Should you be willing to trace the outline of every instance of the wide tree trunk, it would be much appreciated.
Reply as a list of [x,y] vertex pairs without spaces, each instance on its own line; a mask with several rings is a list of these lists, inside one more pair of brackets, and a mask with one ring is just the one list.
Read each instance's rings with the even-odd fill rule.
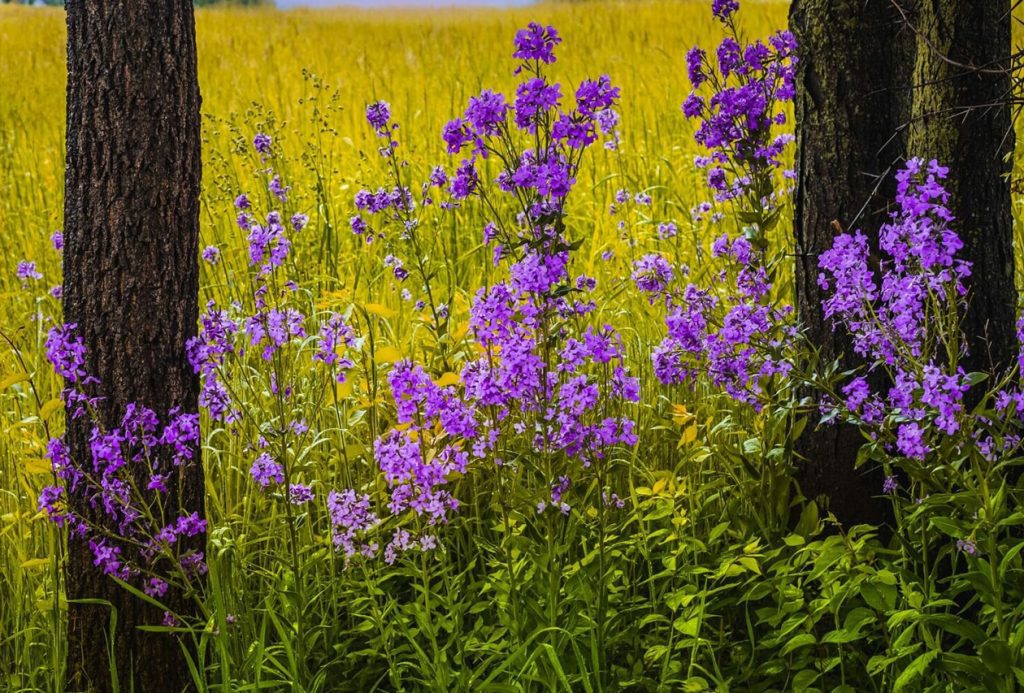
[[1009,101],[1012,90],[1010,64],[1011,51],[1011,0],[919,0],[907,15],[916,32],[915,87],[908,150],[910,155],[936,160],[950,168],[949,190],[953,198],[950,207],[957,220],[956,227],[966,246],[960,255],[973,262],[973,276],[964,330],[970,354],[963,364],[967,370],[996,372],[1012,365],[1016,352],[1015,319],[1017,296],[1014,279],[1013,224],[1009,176],[1015,140]]
[[[153,409],[162,420],[171,408],[197,412],[198,380],[186,360],[185,341],[196,332],[198,312],[198,204],[201,174],[200,127],[194,20],[191,0],[67,0],[67,147],[64,273],[64,321],[76,324],[88,350],[86,369],[100,380],[95,393],[103,397],[97,412],[101,426],[117,426],[127,404],[135,402]],[[87,543],[71,539],[67,566],[69,690],[111,690],[107,647],[112,649],[121,690],[176,691],[186,686],[189,676],[178,641],[173,635],[140,631],[139,626],[160,624],[164,614],[124,590],[94,566]],[[185,511],[203,510],[203,472],[199,464],[190,467],[168,498],[179,497]],[[69,418],[65,440],[73,460],[89,460],[90,417]],[[107,643],[110,608],[73,603],[79,599],[105,599],[117,611],[113,642]],[[77,511],[99,519],[82,498],[70,498]],[[167,595],[172,605],[187,610],[180,595]]]
[[[893,190],[891,171],[903,154],[900,125],[906,122],[909,67],[906,30],[890,0],[794,0],[789,19],[800,48],[795,109],[797,137],[797,182],[794,217],[796,248],[796,296],[798,313],[812,344],[819,348],[823,363],[839,357],[845,370],[865,363],[854,356],[849,336],[826,321],[820,306],[824,295],[817,283],[819,255],[831,247],[838,226],[845,230],[861,229],[877,246],[878,229],[886,217]],[[827,499],[829,509],[845,524],[884,522],[888,515],[888,504],[878,500],[882,483],[880,472],[872,467],[854,468],[857,452],[865,440],[853,426],[815,426],[811,425],[798,442],[798,452],[802,457],[797,477],[803,493],[809,499]]]

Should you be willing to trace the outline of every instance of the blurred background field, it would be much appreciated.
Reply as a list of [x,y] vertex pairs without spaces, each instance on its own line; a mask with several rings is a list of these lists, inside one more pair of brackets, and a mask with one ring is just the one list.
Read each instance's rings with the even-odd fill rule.
[[[204,241],[220,240],[231,217],[225,215],[224,175],[242,176],[248,164],[237,155],[236,133],[250,139],[256,128],[269,126],[285,154],[295,161],[288,180],[297,196],[311,195],[315,180],[298,163],[301,156],[319,156],[330,167],[325,201],[347,220],[353,186],[363,179],[375,183],[375,158],[367,165],[362,156],[376,147],[362,114],[364,103],[380,98],[389,101],[402,130],[406,158],[418,164],[446,163],[439,131],[484,86],[511,87],[510,36],[528,20],[556,25],[565,38],[556,76],[565,84],[608,72],[622,89],[622,148],[616,155],[596,153],[586,171],[593,176],[594,208],[585,214],[589,236],[608,241],[615,223],[600,212],[616,187],[663,186],[655,198],[654,216],[684,220],[701,191],[695,189],[691,162],[695,149],[679,106],[687,90],[683,52],[694,43],[713,45],[721,31],[700,2],[623,2],[615,3],[547,4],[517,9],[371,11],[367,10],[200,10],[197,14],[201,86],[206,119],[205,188]],[[41,247],[52,230],[60,227],[65,75],[63,12],[50,9],[4,7],[0,14],[0,222],[6,230],[0,263],[11,268],[22,258],[36,259],[55,278],[55,268]],[[785,1],[747,7],[743,24],[752,32],[767,34],[785,23]],[[7,289],[17,282],[5,275],[0,286]],[[609,183],[608,176],[626,176]]]

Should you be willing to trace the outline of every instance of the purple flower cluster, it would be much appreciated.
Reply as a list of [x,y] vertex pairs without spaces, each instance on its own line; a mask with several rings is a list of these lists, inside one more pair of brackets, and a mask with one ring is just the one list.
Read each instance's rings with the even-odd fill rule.
[[408,188],[400,188],[396,186],[390,190],[381,187],[375,192],[366,189],[362,189],[356,193],[354,200],[356,208],[372,215],[386,212],[390,209],[394,210],[395,215],[399,215],[404,212],[411,212],[415,207],[411,193]]
[[[588,315],[596,306],[585,296],[596,284],[589,276],[570,280],[571,245],[563,235],[566,199],[574,186],[582,152],[602,133],[609,134],[618,122],[613,110],[621,94],[607,76],[581,82],[575,92],[576,107],[568,112],[561,109],[562,87],[547,81],[539,64],[554,62],[553,50],[559,39],[556,31],[533,25],[516,36],[516,57],[539,62],[520,67],[531,75],[518,86],[511,125],[506,117],[493,126],[502,136],[483,131],[470,115],[448,124],[445,140],[454,154],[468,142],[476,142],[475,151],[497,156],[503,167],[495,182],[498,189],[520,202],[521,210],[514,224],[488,224],[484,240],[494,247],[495,263],[508,262],[509,279],[478,290],[470,311],[470,330],[483,353],[462,368],[463,399],[475,413],[478,431],[472,446],[473,457],[494,456],[496,464],[504,463],[497,450],[512,447],[512,442],[501,443],[502,436],[532,435],[531,446],[535,452],[556,454],[586,467],[603,458],[610,447],[635,444],[632,419],[622,415],[622,404],[639,399],[639,385],[626,371],[620,339],[609,326],[573,332],[559,322]],[[551,142],[547,148],[511,148],[515,137],[512,124],[532,141]],[[548,480],[548,487],[558,490],[557,480]],[[574,291],[582,294],[581,300],[571,300]],[[569,467],[558,476],[569,479]]]
[[823,303],[824,314],[846,328],[854,338],[854,348],[860,355],[892,365],[897,364],[899,348],[907,347],[915,357],[922,354],[929,318],[927,308],[933,298],[943,305],[960,301],[966,292],[964,282],[970,274],[970,264],[955,257],[963,244],[950,226],[953,219],[947,207],[948,195],[941,183],[949,172],[934,161],[926,166],[921,159],[911,159],[897,175],[897,209],[880,231],[879,249],[887,256],[877,274],[869,265],[868,239],[860,232],[838,235],[832,249],[821,255],[818,283],[831,294]]
[[377,133],[383,136],[387,136],[389,132],[389,122],[391,117],[390,106],[387,102],[382,101],[378,101],[367,105],[365,112],[366,118],[369,123]]
[[296,308],[267,308],[246,319],[245,332],[249,336],[251,346],[263,346],[261,354],[263,359],[269,361],[277,350],[290,343],[293,338],[304,338],[306,334],[304,325],[305,317]]
[[[963,351],[958,329],[951,343],[943,343],[933,327],[948,321],[947,316],[963,310],[970,265],[956,256],[963,244],[951,226],[955,219],[947,207],[949,196],[942,183],[949,171],[934,161],[911,159],[897,174],[897,209],[879,232],[880,261],[874,258],[866,236],[860,232],[838,235],[831,249],[819,257],[819,285],[829,294],[823,302],[823,313],[852,337],[854,350],[888,373],[887,393],[872,392],[866,377],[858,376],[842,387],[845,409],[854,420],[875,430],[876,437],[890,430],[892,450],[901,457],[923,461],[942,440],[963,430],[967,414],[963,400],[970,387],[969,375],[947,357]],[[1004,392],[996,407],[1014,397]]]
[[[571,244],[565,236],[566,200],[574,186],[584,150],[619,123],[614,111],[620,93],[607,76],[582,82],[575,91],[575,109],[562,109],[563,87],[547,81],[541,66],[555,62],[554,49],[561,39],[553,28],[533,25],[516,36],[515,57],[523,61],[516,73],[526,72],[513,100],[489,89],[471,98],[463,114],[446,125],[441,136],[450,155],[469,152],[450,176],[435,168],[424,188],[445,186],[455,204],[473,195],[488,196],[494,187],[511,199],[517,212],[512,219],[485,225],[485,242],[494,248],[495,264],[507,263],[508,279],[479,289],[471,307],[469,326],[479,352],[463,366],[454,384],[435,382],[425,368],[409,360],[397,362],[389,375],[397,424],[374,441],[374,457],[389,488],[388,511],[398,522],[382,552],[389,564],[408,550],[428,551],[437,544],[436,532],[460,506],[452,483],[485,459],[503,469],[505,453],[525,444],[532,451],[558,461],[557,475],[543,481],[544,503],[568,512],[572,474],[604,460],[611,447],[636,444],[634,425],[623,405],[639,401],[639,383],[627,372],[621,340],[610,326],[582,328],[581,321],[597,307],[587,295],[597,284],[591,277],[570,278]],[[336,544],[349,555],[377,551],[357,537],[379,522],[366,497],[349,490],[330,498]],[[391,152],[395,186],[357,194],[356,206],[366,215],[390,211],[390,219],[410,225],[413,204],[397,173],[404,168]],[[495,181],[484,180],[477,164],[495,158],[498,174]],[[390,252],[383,260],[399,280],[407,276],[401,261]],[[353,228],[362,235],[372,233],[362,216],[353,218]],[[439,319],[448,319],[447,305],[433,306]],[[416,530],[406,526],[402,516],[416,517]]]
[[284,483],[285,479],[284,474],[284,468],[268,453],[264,452],[256,457],[250,469],[250,473],[254,481],[265,489],[273,484],[279,484]]
[[890,495],[894,494],[897,490],[899,485],[895,476],[890,475],[885,477],[882,488],[883,494]]
[[204,248],[201,255],[203,260],[212,265],[216,265],[220,260],[221,253],[219,247],[211,245]]
[[660,240],[665,240],[676,237],[678,233],[678,226],[673,222],[663,222],[658,225],[657,230],[657,235]]
[[[111,428],[92,427],[87,462],[71,459],[62,439],[56,437],[48,443],[47,454],[59,485],[46,487],[39,494],[39,509],[58,525],[69,528],[72,540],[88,540],[94,564],[108,574],[123,580],[129,580],[176,566],[186,577],[204,574],[206,569],[203,553],[194,542],[180,542],[182,538],[198,537],[206,532],[206,521],[193,511],[167,521],[165,513],[175,506],[170,496],[179,467],[198,463],[200,436],[198,414],[171,409],[162,427],[155,411],[137,404],[131,404],[126,407],[119,426]],[[158,578],[149,578],[142,586],[150,595],[163,596],[169,584]],[[90,512],[76,514],[66,502],[69,493],[90,507]],[[96,381],[79,373],[76,383]]]
[[30,280],[31,281],[42,279],[43,275],[37,269],[35,261],[19,261],[16,271],[16,276],[21,282],[23,287],[27,287]]
[[332,530],[332,540],[335,548],[342,550],[349,559],[357,554],[369,557],[376,555],[379,545],[375,542],[365,542],[361,537],[378,525],[380,521],[377,515],[371,510],[370,497],[366,494],[358,495],[352,488],[340,492],[332,491],[328,494],[327,504]]
[[76,334],[77,324],[71,323],[55,326],[49,330],[45,344],[46,357],[53,367],[56,373],[70,383],[82,383],[89,377],[85,368],[86,350],[81,336]]
[[712,15],[725,22],[731,18],[731,15],[739,9],[739,4],[738,0],[712,0]]
[[634,271],[631,277],[640,290],[649,295],[652,304],[656,296],[663,294],[674,278],[674,272],[670,263],[661,254],[651,253],[634,262]]
[[213,419],[228,422],[236,420],[238,416],[237,410],[231,405],[229,393],[219,376],[218,369],[223,365],[225,357],[235,351],[233,337],[239,330],[238,324],[228,316],[227,312],[216,308],[212,300],[208,305],[206,312],[200,316],[201,328],[197,336],[189,339],[186,346],[189,361],[195,372],[202,374],[200,396],[199,400],[200,406],[207,409]]
[[470,455],[463,449],[464,441],[471,439],[477,434],[472,412],[457,395],[453,386],[439,387],[422,368],[405,359],[395,364],[388,378],[395,403],[398,423],[404,428],[393,429],[375,442],[374,451],[376,460],[391,490],[390,510],[395,516],[410,508],[431,525],[447,522],[449,512],[457,509],[459,503],[445,486],[452,475],[466,473]]
[[[247,310],[240,301],[233,302],[227,310],[210,301],[201,317],[201,330],[185,346],[194,371],[201,374],[200,406],[208,410],[214,420],[235,424],[241,417],[239,403],[234,402],[226,382],[228,375],[228,357],[242,359],[251,351],[269,362],[291,345],[302,346],[307,337],[307,316],[291,304],[289,298],[299,287],[286,276],[286,263],[292,248],[291,233],[301,233],[310,220],[306,214],[295,212],[287,216],[276,210],[267,212],[264,223],[258,222],[250,197],[242,192],[235,199],[238,227],[247,234],[249,264],[253,271],[252,305]],[[317,350],[312,359],[332,367],[348,368],[351,362],[340,358],[336,349],[353,341],[354,335],[341,317],[332,314],[322,326]],[[276,365],[267,388],[275,396],[282,392],[287,398],[292,390],[290,382],[279,382]],[[212,246],[203,253],[208,262],[216,262],[221,253]],[[268,485],[274,474],[255,476],[262,485]],[[270,144],[258,137],[257,152],[266,153],[260,148]],[[335,373],[335,377],[343,380],[343,374]],[[286,198],[278,195],[278,201],[285,202]]]
[[973,540],[962,539],[958,539],[956,543],[956,549],[972,557],[977,553],[977,546]]
[[[411,273],[397,253],[399,242],[409,243],[411,250],[417,257],[421,255],[415,235],[420,225],[418,214],[433,205],[435,190],[453,189],[470,188],[475,184],[475,171],[469,178],[466,171],[460,170],[451,181],[442,167],[434,167],[425,181],[420,185],[418,201],[404,178],[404,173],[410,165],[397,155],[398,143],[397,138],[398,124],[390,121],[391,113],[384,101],[367,106],[367,119],[379,137],[387,137],[388,145],[380,147],[379,152],[387,161],[389,184],[376,189],[362,188],[353,197],[358,213],[350,217],[349,223],[353,234],[362,237],[367,244],[379,241],[386,242],[385,264],[397,282],[405,281]],[[490,128],[493,121],[500,117],[503,107],[493,94],[485,93],[473,101],[473,115],[482,128]],[[413,268],[422,274],[423,264],[419,262],[412,264]],[[441,202],[441,208],[446,209],[453,203]],[[427,277],[421,275],[422,284],[429,284]],[[411,291],[404,289],[402,294],[411,296]],[[390,228],[396,229],[397,233],[385,232]]]
[[[718,46],[713,63],[704,50],[694,46],[687,54],[687,71],[693,89],[683,105],[683,112],[688,119],[697,120],[696,141],[709,151],[709,155],[696,159],[697,166],[708,169],[707,180],[717,202],[722,202],[744,196],[749,198],[747,205],[760,211],[773,189],[772,177],[774,170],[781,166],[781,153],[793,139],[791,134],[774,134],[773,128],[785,124],[786,116],[781,104],[792,100],[795,94],[796,44],[791,32],[781,31],[769,37],[768,42],[742,43],[732,17],[739,7],[737,0],[714,0],[711,11],[727,27],[727,35]],[[703,84],[708,84],[712,93],[709,98],[700,93]]]
[[[639,384],[626,370],[621,340],[611,327],[587,328],[578,337],[562,332],[557,339],[561,344],[553,354],[545,348],[546,324],[556,315],[577,313],[581,305],[516,288],[510,284],[500,283],[478,292],[471,309],[470,328],[484,353],[462,369],[464,396],[476,412],[480,430],[473,447],[474,457],[494,453],[496,463],[503,464],[496,451],[514,447],[511,439],[501,444],[502,436],[520,437],[532,431],[531,448],[535,454],[556,454],[584,469],[604,459],[608,450],[617,446],[630,446],[637,442],[632,419],[622,414],[623,404],[639,401]],[[550,504],[565,511],[569,506],[563,496],[568,487],[570,466],[551,485]],[[580,286],[590,286],[585,277]]]
[[292,483],[289,487],[288,500],[292,505],[301,506],[306,504],[314,500],[315,495],[310,486],[300,483]]
[[318,336],[317,349],[313,359],[338,370],[335,377],[338,383],[346,381],[346,371],[355,365],[351,358],[341,356],[338,351],[343,348],[354,348],[356,341],[355,330],[345,322],[343,316],[333,312],[322,325]]
[[259,277],[267,276],[275,269],[283,265],[291,249],[291,241],[288,236],[279,212],[273,211],[266,216],[266,224],[259,224],[250,216],[244,212],[239,217],[239,226],[248,232],[249,253],[250,265],[259,266]]
[[[965,292],[964,282],[970,273],[969,264],[956,258],[961,242],[950,226],[954,218],[946,206],[948,195],[941,183],[949,171],[934,161],[927,165],[920,159],[911,159],[897,175],[897,209],[880,231],[879,249],[885,256],[874,270],[868,240],[860,231],[837,236],[832,248],[819,257],[819,285],[830,294],[823,302],[824,314],[851,335],[855,352],[889,369],[893,377],[886,401],[869,391],[866,379],[858,377],[844,387],[847,409],[868,425],[879,425],[885,415],[901,418],[896,430],[895,450],[904,457],[923,460],[931,448],[927,435],[933,428],[949,436],[959,430],[963,395],[969,388],[963,369],[939,366],[927,352],[930,323],[942,312],[959,305]],[[927,418],[935,427],[924,424]]]
[[550,64],[555,62],[554,49],[562,40],[556,30],[550,26],[545,27],[535,22],[531,22],[527,28],[518,31],[514,39],[515,49],[512,56],[523,61]]
[[254,137],[253,142],[253,146],[257,153],[265,157],[270,154],[271,148],[271,137],[263,133],[257,133]]
[[[570,111],[562,110],[562,85],[547,81],[540,65],[554,63],[554,48],[561,40],[553,28],[532,24],[517,34],[515,56],[525,61],[516,72],[527,70],[529,74],[517,87],[515,99],[511,102],[503,95],[487,89],[471,99],[463,116],[450,121],[444,128],[442,137],[450,154],[458,154],[471,144],[470,157],[462,161],[450,186],[452,197],[462,199],[480,191],[480,179],[476,169],[477,159],[496,156],[503,164],[496,183],[504,192],[521,194],[527,202],[523,214],[537,218],[558,210],[575,182],[581,152],[598,140],[598,133],[612,134],[619,120],[614,109],[621,93],[607,75],[581,82],[575,93],[576,107]],[[534,143],[533,148],[515,149],[513,125]],[[538,139],[538,130],[543,130],[547,136]],[[538,141],[546,144],[537,148]]]
[[713,289],[703,289],[692,283],[680,291],[668,289],[669,277],[662,272],[657,283],[642,275],[637,284],[650,294],[651,301],[661,296],[667,306],[667,336],[652,352],[655,376],[664,384],[695,384],[699,378],[708,377],[715,386],[723,388],[734,398],[760,409],[764,379],[788,374],[792,369],[791,348],[797,332],[791,322],[792,310],[791,306],[775,306],[771,300],[771,286],[766,268],[754,261],[755,254],[750,242],[744,236],[731,241],[724,234],[712,243],[712,257],[726,264],[714,277]]

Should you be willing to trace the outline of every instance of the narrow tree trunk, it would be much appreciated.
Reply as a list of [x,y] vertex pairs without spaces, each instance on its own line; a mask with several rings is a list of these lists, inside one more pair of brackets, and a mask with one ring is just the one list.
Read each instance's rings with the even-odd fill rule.
[[[68,0],[67,170],[66,177],[64,279],[65,322],[76,323],[88,350],[87,369],[100,380],[96,393],[104,398],[97,409],[102,426],[118,426],[126,405],[135,401],[154,410],[162,420],[171,408],[197,412],[198,382],[187,361],[184,348],[187,338],[195,334],[198,314],[198,204],[201,174],[199,105],[193,8],[190,0]],[[139,631],[138,626],[161,624],[163,613],[132,596],[94,567],[88,545],[72,538],[67,566],[69,690],[111,690],[107,647],[112,650],[121,690],[178,691],[190,678],[176,637]],[[180,497],[183,509],[203,511],[202,466],[193,465],[168,497]],[[73,460],[89,460],[90,419],[68,417],[66,443]],[[117,612],[113,642],[108,643],[109,607],[74,604],[77,599],[106,599]],[[71,498],[79,513],[96,515],[82,498]],[[182,608],[181,595],[168,595],[170,602]]]
[[958,221],[956,227],[966,246],[960,255],[973,263],[971,290],[964,331],[970,353],[964,363],[966,370],[996,372],[1012,365],[1016,352],[1015,319],[1017,296],[1014,280],[1013,229],[1010,182],[1014,139],[1009,100],[1012,91],[1010,67],[1011,29],[1010,0],[918,0],[915,12],[907,18],[914,24],[917,36],[913,107],[908,154],[936,160],[950,168],[949,190],[953,198],[950,206]]
[[[823,363],[839,357],[845,370],[863,364],[853,353],[850,338],[825,320],[821,306],[824,295],[817,283],[819,255],[833,245],[836,221],[845,230],[861,229],[877,245],[878,228],[885,219],[893,188],[890,170],[902,155],[900,125],[905,122],[904,99],[899,90],[909,64],[902,48],[907,42],[899,16],[889,0],[794,0],[789,19],[800,48],[795,109],[797,132],[797,183],[794,218],[796,245],[796,294],[798,313],[812,344],[819,348]],[[878,500],[882,481],[876,468],[854,469],[857,451],[865,441],[855,428],[848,426],[810,426],[798,444],[798,453],[803,457],[797,477],[803,493],[808,499],[827,499],[829,509],[845,524],[884,522],[888,515],[888,504]]]

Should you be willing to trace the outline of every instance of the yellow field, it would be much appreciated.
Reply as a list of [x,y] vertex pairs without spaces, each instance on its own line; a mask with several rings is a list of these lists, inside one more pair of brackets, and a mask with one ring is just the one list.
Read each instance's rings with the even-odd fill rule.
[[[623,2],[613,3],[550,5],[514,10],[372,12],[368,11],[200,11],[197,15],[201,87],[206,120],[207,207],[212,213],[223,200],[215,191],[222,157],[228,171],[242,170],[224,121],[236,123],[247,138],[264,118],[273,118],[286,153],[296,158],[309,147],[316,147],[333,166],[328,195],[340,211],[350,206],[351,188],[343,188],[368,173],[360,152],[373,151],[372,134],[362,118],[363,104],[380,97],[390,102],[407,144],[406,155],[424,164],[446,160],[440,140],[441,126],[463,108],[468,97],[485,85],[511,86],[511,35],[531,19],[554,24],[565,36],[556,73],[564,83],[607,72],[623,90],[621,161],[599,160],[587,168],[598,178],[622,171],[644,185],[671,185],[671,194],[654,196],[661,216],[688,216],[671,206],[692,202],[690,131],[678,108],[688,89],[682,60],[684,51],[695,42],[711,44],[719,30],[701,2]],[[51,278],[57,268],[40,251],[49,232],[60,226],[64,105],[64,31],[61,11],[4,7],[0,14],[0,225],[5,228],[0,289],[11,287],[10,270],[24,256],[45,264]],[[785,2],[750,6],[744,12],[744,25],[761,34],[785,23]],[[317,97],[335,134],[323,133],[315,124],[311,97]],[[309,194],[312,180],[300,169],[289,180],[297,194]],[[207,217],[203,240],[210,241],[215,229]],[[606,232],[604,215],[596,215],[598,236]]]

